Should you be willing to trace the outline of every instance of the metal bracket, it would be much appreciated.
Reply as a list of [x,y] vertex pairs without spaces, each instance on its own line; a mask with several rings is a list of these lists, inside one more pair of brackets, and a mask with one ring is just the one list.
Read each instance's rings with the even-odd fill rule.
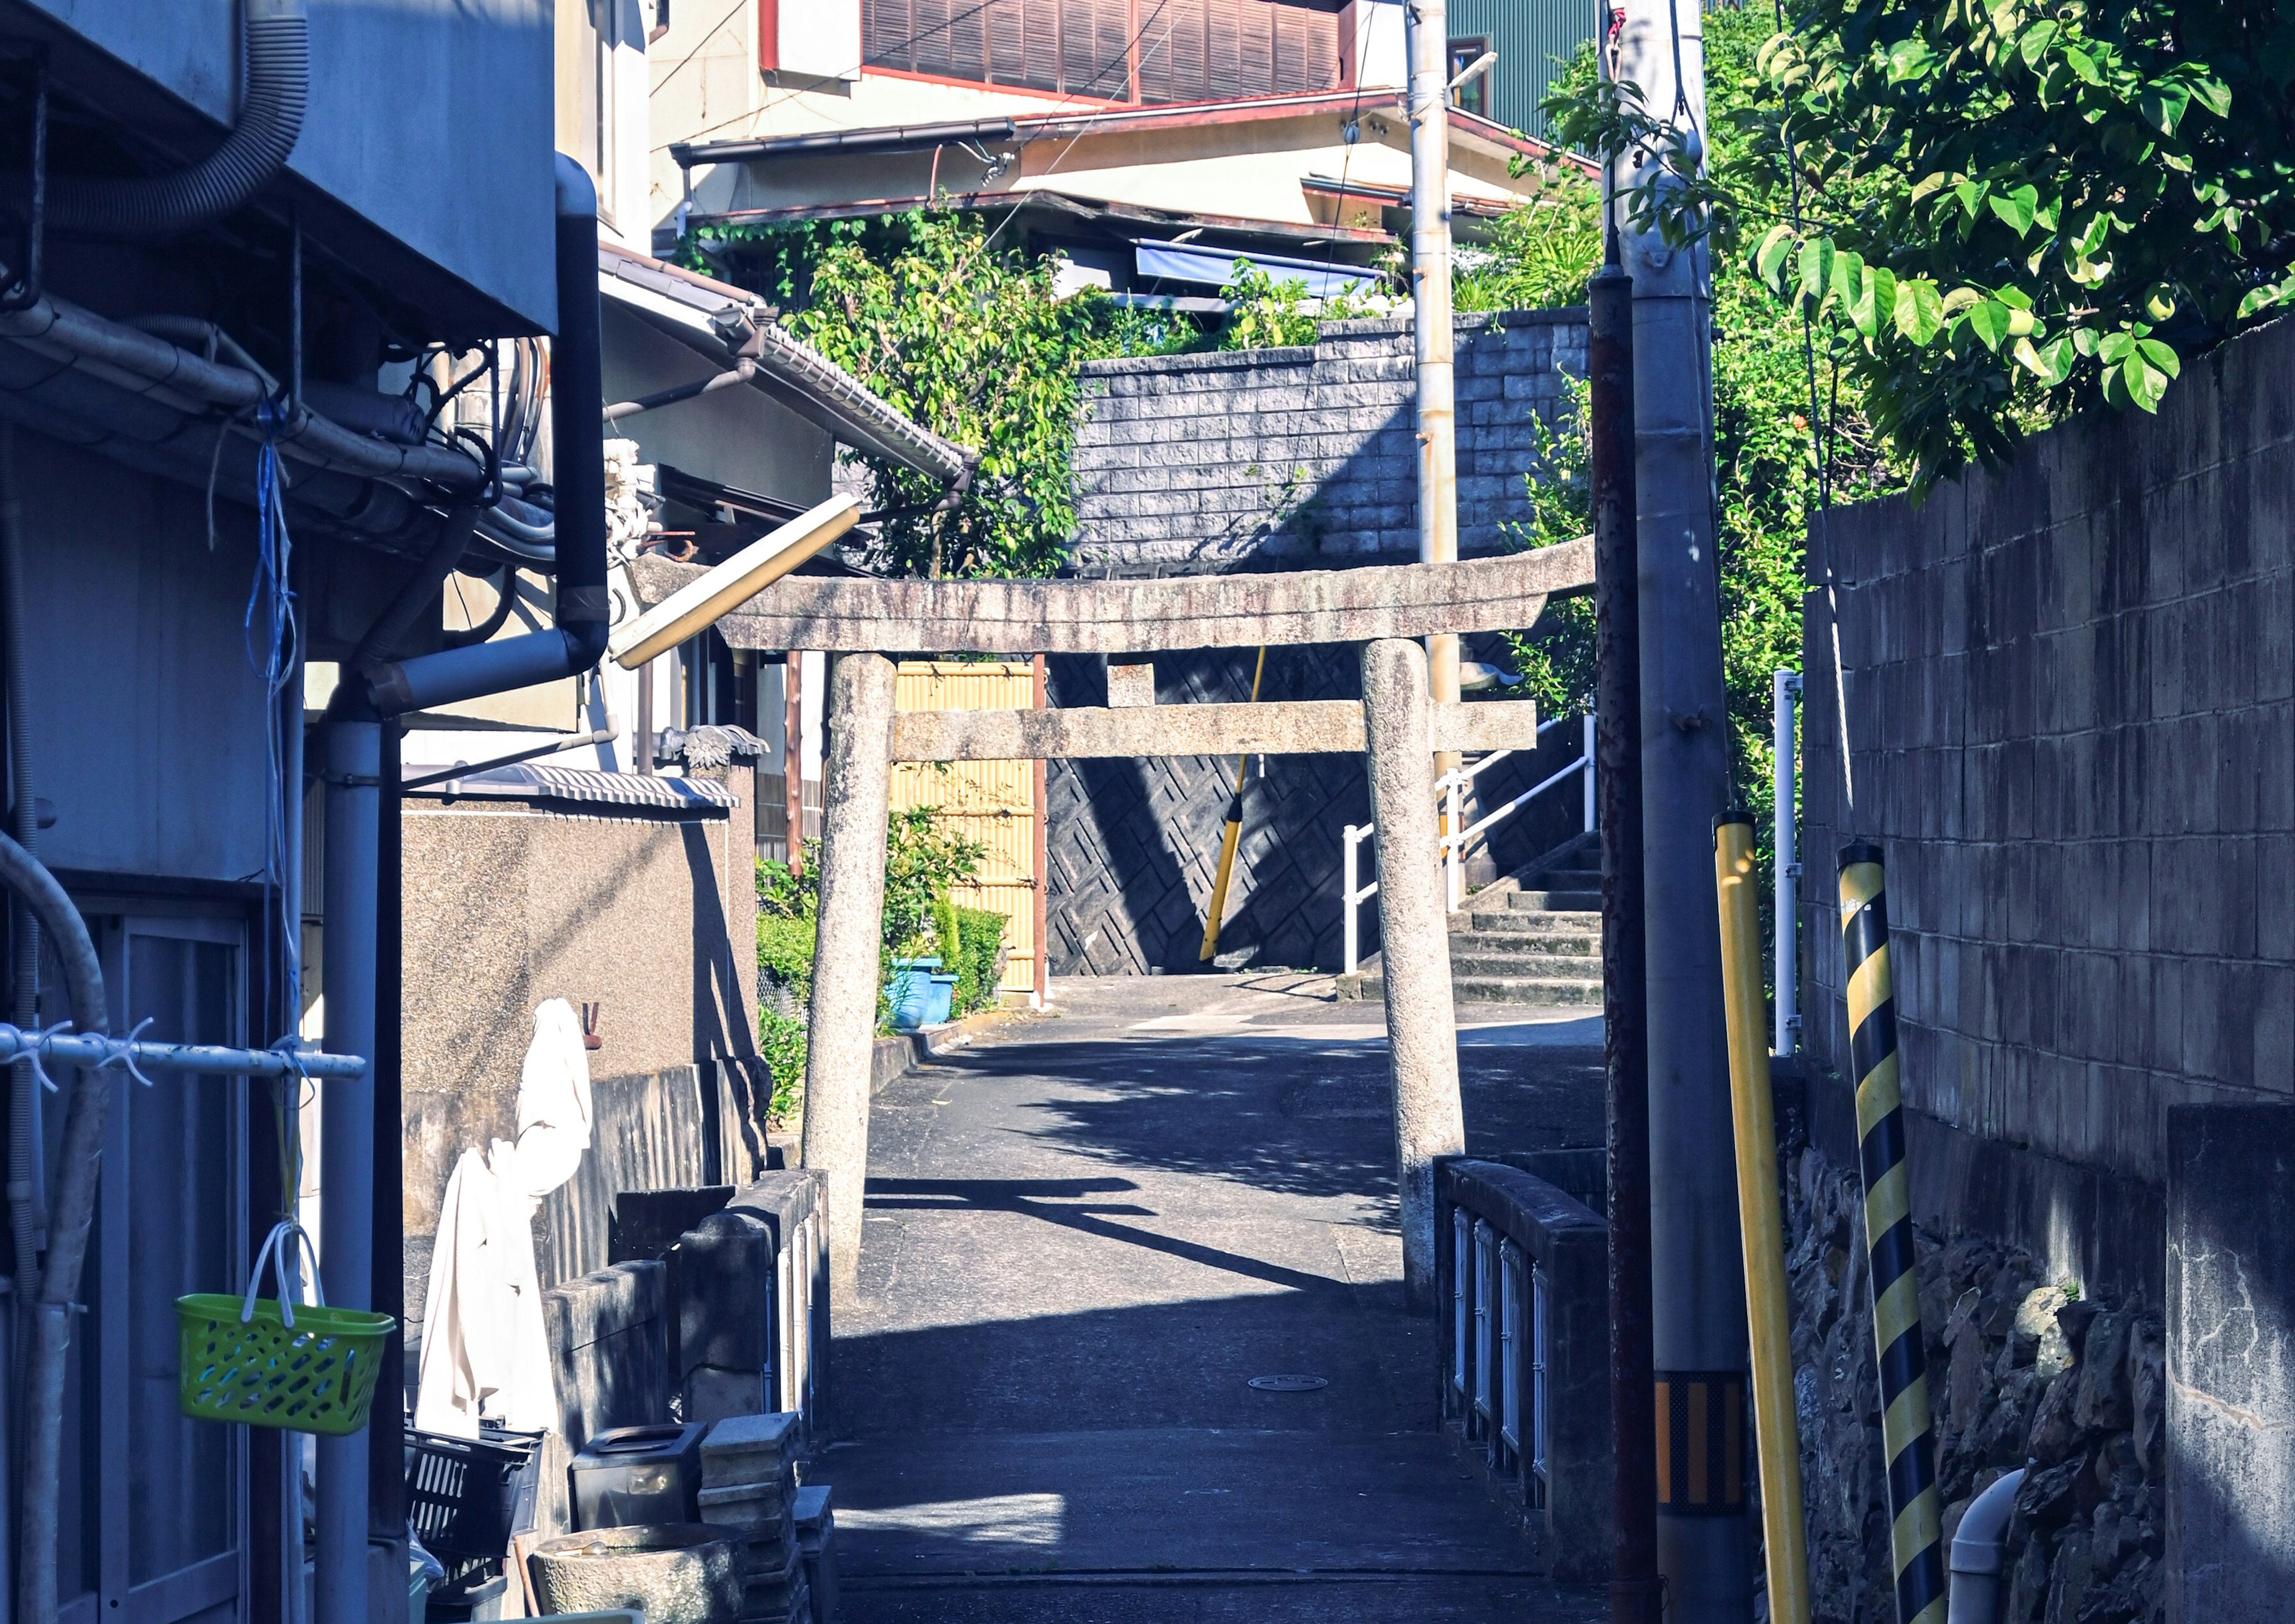
[[34,86],[29,197],[22,271],[13,284],[0,295],[0,313],[21,312],[38,303],[42,296],[47,168],[47,142],[49,118],[48,62],[44,49],[31,59]]

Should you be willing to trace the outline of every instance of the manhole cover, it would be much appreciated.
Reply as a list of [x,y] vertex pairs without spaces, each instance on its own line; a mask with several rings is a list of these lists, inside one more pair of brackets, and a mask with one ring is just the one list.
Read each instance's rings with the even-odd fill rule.
[[1319,1390],[1328,1385],[1327,1379],[1314,1375],[1300,1374],[1279,1374],[1252,1377],[1246,1384],[1254,1390],[1274,1392],[1301,1392]]

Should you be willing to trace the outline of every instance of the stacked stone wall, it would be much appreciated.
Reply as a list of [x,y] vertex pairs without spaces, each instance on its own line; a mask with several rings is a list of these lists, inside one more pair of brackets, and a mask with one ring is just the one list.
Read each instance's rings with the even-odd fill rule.
[[[1327,322],[1312,346],[1102,361],[1083,367],[1073,465],[1077,515],[1074,557],[1081,568],[1303,567],[1405,559],[1416,557],[1417,456],[1412,330],[1407,319]],[[1584,377],[1585,315],[1576,309],[1481,314],[1458,318],[1456,339],[1458,528],[1463,555],[1502,551],[1508,525],[1528,517],[1524,479],[1541,477],[1540,434],[1566,407],[1571,379]]]

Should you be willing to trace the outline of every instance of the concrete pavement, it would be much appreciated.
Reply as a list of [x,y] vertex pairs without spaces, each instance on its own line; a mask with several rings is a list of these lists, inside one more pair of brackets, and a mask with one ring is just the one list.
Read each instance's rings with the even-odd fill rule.
[[[1005,1035],[902,1078],[876,1100],[858,1302],[839,1303],[834,1362],[843,1438],[815,1469],[834,1485],[846,1617],[855,1624],[1180,1623],[1236,1620],[1592,1621],[1600,1598],[1548,1586],[1537,1548],[1472,1479],[1438,1431],[1434,1326],[1403,1315],[1383,1039],[1376,1006],[1333,1002],[1328,978],[1248,975],[1056,983],[1054,1015],[1018,1021]],[[1602,1128],[1597,1021],[1521,1022],[1518,1010],[1461,1011],[1460,1059],[1470,1151],[1598,1143]],[[1257,1391],[1253,1376],[1311,1375],[1326,1384],[1303,1391]]]

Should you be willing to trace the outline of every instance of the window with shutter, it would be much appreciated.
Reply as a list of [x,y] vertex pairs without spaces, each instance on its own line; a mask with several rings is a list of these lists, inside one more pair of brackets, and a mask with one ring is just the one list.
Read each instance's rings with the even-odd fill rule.
[[863,0],[862,20],[864,65],[908,69],[914,69],[910,0]]
[[1083,97],[1164,105],[1329,89],[1342,85],[1338,13],[1312,0],[862,0],[863,61],[869,65],[978,83],[1016,86]]

